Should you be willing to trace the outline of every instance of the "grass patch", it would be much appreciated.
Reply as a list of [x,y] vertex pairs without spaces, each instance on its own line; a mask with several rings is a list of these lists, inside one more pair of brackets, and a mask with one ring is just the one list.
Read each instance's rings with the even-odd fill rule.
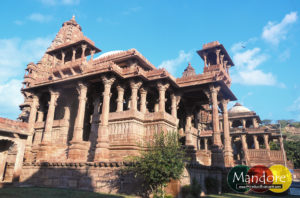
[[59,198],[83,198],[81,197],[90,198],[132,198],[134,197],[125,195],[109,194],[100,193],[85,191],[69,189],[51,188],[29,187],[8,187],[0,189],[0,197],[3,198],[42,198],[54,198],[52,197]]

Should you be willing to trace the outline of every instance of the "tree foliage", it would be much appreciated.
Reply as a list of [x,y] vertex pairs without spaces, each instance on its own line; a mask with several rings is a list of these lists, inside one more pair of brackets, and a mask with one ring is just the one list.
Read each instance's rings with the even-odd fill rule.
[[300,141],[284,141],[284,145],[287,157],[287,159],[293,162],[295,168],[300,168]]
[[270,125],[272,122],[273,121],[269,119],[265,119],[261,121],[262,125],[266,126],[264,125]]
[[164,197],[164,187],[169,183],[171,179],[179,179],[184,169],[185,153],[181,145],[178,141],[179,137],[177,132],[168,132],[166,133],[162,132],[154,135],[154,141],[147,143],[147,151],[142,151],[139,156],[130,158],[129,161],[134,165],[126,167],[124,171],[134,173],[136,177],[141,178],[143,182],[145,189],[152,193],[157,194],[162,194],[158,196]]

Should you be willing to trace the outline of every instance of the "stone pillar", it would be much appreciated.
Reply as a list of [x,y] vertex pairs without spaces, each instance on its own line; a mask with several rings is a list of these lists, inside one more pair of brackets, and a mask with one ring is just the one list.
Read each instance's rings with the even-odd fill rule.
[[257,135],[253,135],[253,138],[255,149],[259,149],[259,141],[258,143]]
[[65,64],[65,54],[62,50],[61,52],[62,60],[62,64]]
[[229,128],[232,128],[232,121],[229,121]]
[[154,105],[154,112],[158,112],[159,110],[159,105],[160,104],[156,103]]
[[[223,68],[224,66],[224,54],[221,54],[220,57],[220,61]],[[224,69],[225,69],[225,68],[224,67]]]
[[48,110],[47,116],[45,124],[44,133],[42,142],[45,143],[49,143],[51,142],[52,128],[54,120],[55,110],[56,105],[57,107],[57,100],[59,96],[59,92],[52,89],[50,89],[50,98]]
[[223,64],[223,67],[228,74],[227,65],[228,61],[226,59]]
[[246,120],[244,119],[242,119],[242,123],[244,130],[246,127]]
[[24,156],[25,148],[25,141],[21,141],[23,140],[19,141],[18,145],[16,146],[18,147],[17,152],[16,159],[14,167],[13,180],[13,182],[18,182],[22,171],[23,160]]
[[81,46],[82,50],[81,59],[82,62],[86,61],[85,52],[85,51],[87,47],[87,45],[86,44],[82,44]]
[[141,88],[140,91],[141,100],[140,101],[140,112],[145,113],[147,112],[147,105],[146,107],[147,103],[147,89],[143,88]]
[[253,123],[253,128],[258,128],[258,123],[256,118],[254,118],[252,119]]
[[95,55],[95,50],[91,50],[91,54],[90,61],[93,61],[94,53]]
[[118,85],[117,88],[118,95],[117,102],[117,108],[116,112],[120,112],[123,111],[124,97],[124,87],[122,85]]
[[229,100],[224,100],[223,98],[222,102],[223,110],[223,122],[224,140],[224,159],[225,165],[226,167],[230,167],[234,166],[233,153],[231,142],[230,132],[228,118],[228,112],[227,107]]
[[204,66],[206,69],[207,65],[207,53],[205,53],[203,54],[204,62]]
[[138,90],[142,84],[142,82],[138,82],[130,81],[131,93],[132,91],[131,96],[131,108],[129,109],[136,111],[137,109],[138,94]]
[[216,49],[216,64],[220,64],[220,53],[221,49]]
[[75,62],[76,56],[76,49],[74,48],[72,48],[72,62]]
[[229,71],[230,65],[228,65],[226,66],[228,75],[230,74]]
[[29,133],[26,142],[25,161],[28,162],[32,161],[33,159],[32,152],[31,154],[31,149],[33,138],[34,132],[35,134],[35,130],[34,128],[36,120],[37,110],[39,106],[39,100],[38,96],[33,94],[32,102],[31,104],[30,113],[28,121],[28,127]]
[[177,118],[177,111],[178,107],[181,97],[182,96],[176,95],[174,93],[172,94],[171,95],[171,115],[176,118]]
[[280,147],[282,151],[284,151],[284,147],[283,138],[281,137],[279,137]]
[[191,132],[192,122],[192,114],[189,112],[188,111],[186,118],[186,130],[185,128],[186,136],[186,145],[194,146],[193,145],[192,136]]
[[95,153],[95,160],[93,161],[109,161],[109,138],[108,129],[109,113],[110,103],[111,91],[111,87],[115,80],[115,77],[111,77],[111,78],[104,76],[102,78],[103,84],[104,82],[103,101],[102,106],[101,123],[98,129],[98,136],[96,148]]
[[78,93],[78,106],[77,113],[74,126],[74,129],[72,141],[70,141],[71,144],[68,155],[68,159],[72,161],[87,161],[88,147],[88,142],[84,142],[83,139],[83,135],[84,121],[86,105],[88,85],[84,83],[80,82],[78,82],[76,89]]
[[204,148],[206,152],[208,149],[208,138],[204,138]]
[[43,122],[44,114],[44,113],[42,109],[40,109],[37,113],[37,122]]
[[248,147],[246,137],[246,135],[242,134],[244,135],[241,135],[242,148],[244,153],[244,156],[247,164],[248,158]]
[[218,100],[217,98],[218,92],[220,89],[220,87],[216,87],[212,86],[210,88],[211,95],[212,105],[213,116],[212,114],[213,122],[213,145],[215,145],[219,147],[221,147],[222,144],[220,131],[219,128],[219,117],[218,104]]
[[40,143],[40,147],[37,153],[36,160],[39,161],[49,161],[51,157],[53,150],[51,147],[52,135],[52,130],[54,119],[55,112],[55,108],[57,104],[57,100],[59,96],[59,92],[52,89],[50,89],[50,98],[47,116],[44,129],[42,142]]
[[165,93],[169,86],[168,82],[167,84],[163,84],[159,82],[157,85],[159,93],[159,111],[161,112],[165,112],[165,101],[166,103]]
[[270,150],[269,141],[269,135],[268,134],[264,134],[263,138],[264,136],[264,140],[265,148],[268,150]]

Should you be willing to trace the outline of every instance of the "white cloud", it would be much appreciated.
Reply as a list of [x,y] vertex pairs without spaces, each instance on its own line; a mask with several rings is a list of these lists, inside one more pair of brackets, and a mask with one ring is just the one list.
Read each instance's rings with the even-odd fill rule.
[[65,5],[78,5],[80,2],[80,0],[40,0],[40,2],[46,5],[53,6],[60,5],[58,4]]
[[181,50],[177,58],[163,61],[158,67],[159,68],[164,68],[170,73],[173,75],[175,75],[177,67],[181,64],[185,62],[190,61],[192,57],[192,52],[185,53],[183,50]]
[[232,76],[233,82],[236,83],[247,85],[261,85],[272,86],[276,85],[282,88],[284,87],[284,83],[278,83],[275,76],[270,72],[264,72],[260,69],[258,69],[259,65],[260,65],[266,61],[268,57],[266,54],[261,53],[261,49],[259,48],[255,48],[236,53],[233,57],[236,67],[235,66],[235,71]]
[[288,111],[293,113],[296,117],[296,119],[300,121],[300,96],[295,100],[294,100],[293,104],[287,108]]
[[266,85],[270,86],[272,85],[276,85],[276,79],[273,75],[272,73],[265,73],[260,70],[251,70],[247,71],[239,71],[238,74],[233,76],[233,81],[237,83],[248,85]]
[[297,21],[298,18],[297,13],[298,12],[292,12],[290,13],[285,15],[285,16],[280,23],[270,22],[263,28],[262,37],[264,40],[274,45],[280,44],[279,43],[280,41],[286,39],[286,37],[288,30],[289,26]]
[[16,119],[20,113],[19,106],[22,102],[23,104],[23,97],[20,91],[22,84],[22,80],[13,79],[8,82],[3,84],[0,84],[0,117],[7,117],[11,119]]
[[241,41],[232,45],[231,50],[233,53],[236,53],[247,47],[248,44],[251,44],[255,42],[256,40],[257,42],[257,38],[256,37],[252,37],[254,38],[251,38],[246,41]]
[[262,63],[267,59],[267,55],[263,54],[260,54],[261,50],[260,48],[254,48],[242,52],[236,53],[233,58],[235,63],[237,67],[247,68],[248,70],[252,70]]
[[0,116],[7,117],[12,119],[16,119],[19,113],[20,113],[17,106],[23,102],[23,97],[21,94],[20,89],[22,85],[24,70],[29,62],[35,62],[41,59],[46,50],[49,45],[50,47],[51,40],[49,36],[44,38],[38,38],[30,40],[22,40],[18,38],[4,39],[0,39],[0,99]]
[[12,78],[18,77],[24,75],[24,70],[26,66],[29,62],[38,61],[42,57],[48,46],[50,46],[51,40],[49,36],[45,38],[38,38],[31,40],[26,40],[24,41],[18,38],[4,39],[0,39],[0,71],[1,69],[0,76],[0,85]]
[[29,16],[28,17],[29,20],[42,23],[48,22],[52,20],[52,16],[48,15],[44,15],[39,13],[34,13]]

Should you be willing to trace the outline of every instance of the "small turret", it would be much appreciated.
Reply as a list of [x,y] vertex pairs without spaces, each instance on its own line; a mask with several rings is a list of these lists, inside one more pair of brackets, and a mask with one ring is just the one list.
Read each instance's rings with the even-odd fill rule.
[[203,45],[202,50],[196,51],[199,55],[204,61],[204,73],[218,70],[223,69],[225,70],[228,75],[229,73],[229,68],[234,65],[234,64],[223,45],[218,42],[219,41],[215,41]]

